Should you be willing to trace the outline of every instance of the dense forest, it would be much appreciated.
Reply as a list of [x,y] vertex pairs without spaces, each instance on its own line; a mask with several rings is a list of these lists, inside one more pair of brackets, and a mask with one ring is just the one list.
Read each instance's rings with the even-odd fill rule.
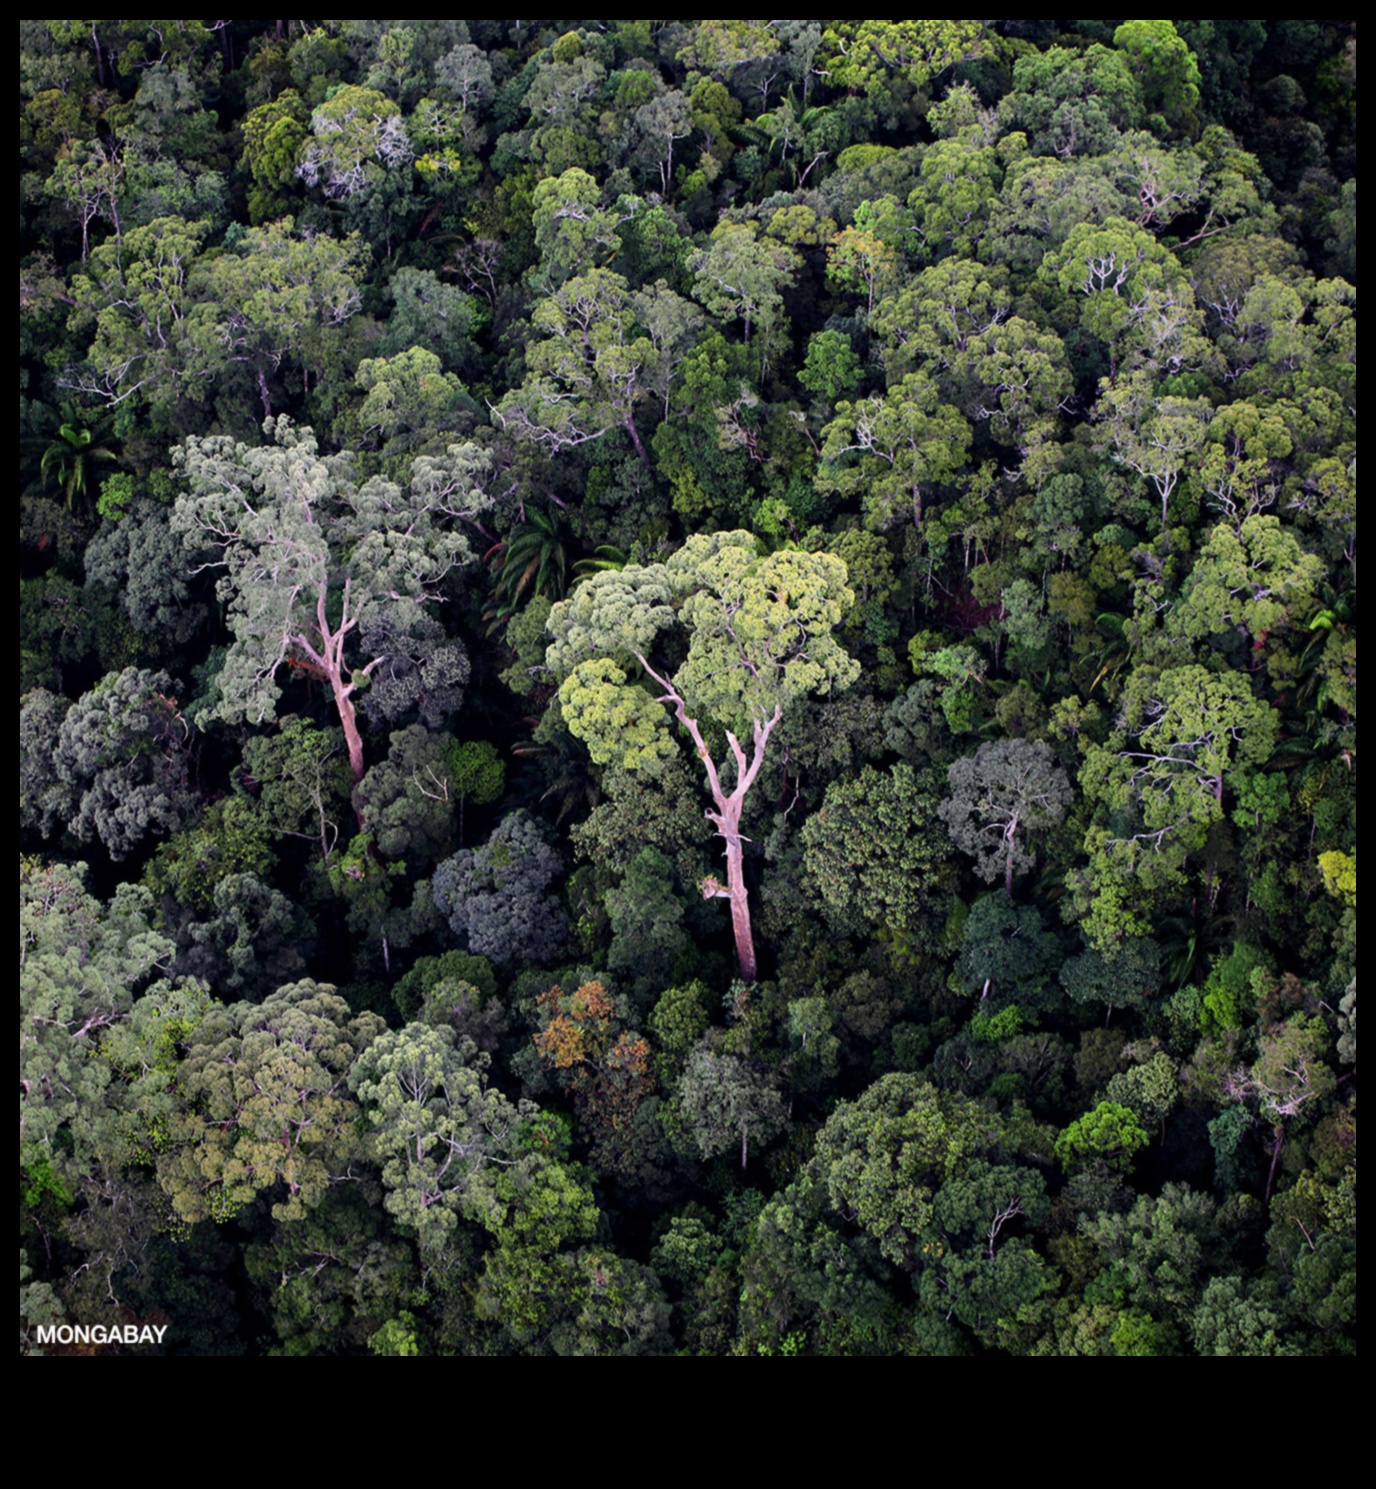
[[21,1355],[101,1349],[50,1326],[157,1326],[159,1342],[105,1348],[164,1354],[1318,1355],[1356,1352],[1355,23],[1347,21],[61,21],[20,22]]

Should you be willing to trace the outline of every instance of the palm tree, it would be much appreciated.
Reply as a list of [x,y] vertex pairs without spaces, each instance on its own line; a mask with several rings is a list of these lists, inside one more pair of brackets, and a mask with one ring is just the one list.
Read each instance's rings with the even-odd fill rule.
[[82,414],[71,402],[64,402],[57,411],[45,410],[50,432],[30,439],[27,443],[35,447],[41,446],[39,477],[43,490],[62,489],[68,510],[75,509],[79,497],[83,505],[89,504],[98,466],[119,464],[119,458],[113,447],[107,418],[96,420],[88,427]]
[[630,561],[625,551],[613,545],[600,545],[594,552],[594,556],[578,560],[573,567],[573,572],[580,580],[601,572],[623,570]]
[[497,603],[484,617],[490,621],[489,632],[499,629],[522,604],[538,593],[555,600],[562,598],[565,591],[567,555],[563,533],[557,515],[551,510],[532,508],[504,541],[496,544],[484,555],[493,573],[493,593]]
[[540,721],[533,718],[526,720],[532,727],[531,734],[511,751],[520,761],[538,763],[545,781],[545,789],[537,795],[538,804],[552,803],[557,827],[576,814],[586,816],[601,800],[601,790],[593,774],[586,748],[563,727],[540,729]]
[[1096,616],[1096,626],[1104,644],[1090,646],[1073,667],[1086,673],[1091,667],[1097,669],[1086,695],[1090,697],[1101,682],[1105,682],[1105,695],[1111,699],[1115,696],[1117,678],[1129,661],[1132,647],[1124,617],[1114,612],[1106,612]]
[[754,127],[768,140],[770,148],[778,145],[781,163],[786,163],[792,173],[794,187],[805,187],[810,172],[831,153],[820,144],[827,122],[834,117],[834,109],[825,105],[809,105],[805,96],[800,99],[791,83],[776,110],[752,121],[746,128]]

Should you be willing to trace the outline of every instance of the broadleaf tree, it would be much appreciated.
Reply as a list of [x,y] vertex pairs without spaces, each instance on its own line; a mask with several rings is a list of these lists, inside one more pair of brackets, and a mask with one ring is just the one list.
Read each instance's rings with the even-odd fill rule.
[[[753,982],[757,971],[746,882],[741,817],[744,802],[762,767],[770,738],[790,703],[808,694],[841,691],[856,679],[860,668],[833,635],[854,601],[841,558],[786,550],[762,557],[754,535],[738,531],[694,536],[664,563],[596,574],[550,612],[548,664],[561,679],[560,697],[569,730],[586,742],[595,763],[650,769],[673,749],[664,732],[670,714],[687,733],[705,772],[713,805],[705,814],[726,844],[727,885],[710,877],[702,882],[703,896],[729,899],[741,977]],[[704,732],[715,724],[724,730],[729,760],[718,766]],[[637,667],[652,688],[631,680]],[[682,660],[674,671],[665,651]]]
[[[472,445],[451,446],[447,456],[416,459],[407,490],[378,476],[358,485],[349,456],[321,456],[312,431],[282,418],[264,422],[271,443],[252,448],[224,436],[193,437],[173,454],[190,488],[177,502],[173,523],[192,545],[220,550],[210,566],[224,568],[218,587],[234,637],[219,677],[219,698],[208,716],[261,722],[275,713],[283,668],[296,668],[328,684],[344,731],[354,781],[364,775],[363,743],[356,716],[356,698],[412,634],[429,642],[429,612],[444,576],[471,557],[467,538],[444,519],[473,514],[487,503],[478,483],[487,459]],[[388,644],[378,651],[359,643],[383,634]],[[424,671],[424,657],[409,658]]]
[[1047,745],[1018,739],[987,741],[972,755],[953,762],[948,773],[951,795],[938,810],[958,848],[977,857],[976,872],[988,883],[1002,874],[1006,891],[1011,897],[1014,873],[1032,868],[1035,858],[1025,841],[1026,832],[1046,829],[1061,822],[1073,797],[1068,779]]

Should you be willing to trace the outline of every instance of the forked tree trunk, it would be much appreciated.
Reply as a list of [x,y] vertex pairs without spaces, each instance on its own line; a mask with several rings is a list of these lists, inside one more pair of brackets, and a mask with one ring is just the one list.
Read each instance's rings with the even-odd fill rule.
[[667,679],[653,670],[642,655],[635,653],[645,672],[665,690],[659,701],[672,704],[678,721],[688,732],[706,773],[715,809],[705,813],[725,842],[727,881],[724,886],[710,876],[701,886],[704,898],[720,897],[729,899],[740,977],[749,984],[757,980],[758,971],[751,926],[748,892],[744,877],[743,838],[739,828],[744,801],[761,768],[770,736],[781,719],[782,707],[777,704],[769,718],[754,720],[749,759],[735,734],[727,730],[726,737],[736,768],[736,782],[729,793],[723,788],[718,770],[706,746],[697,720],[688,715],[683,699]]
[[322,583],[318,591],[315,630],[318,648],[310,636],[298,633],[289,635],[287,640],[305,655],[307,669],[328,681],[346,741],[351,774],[356,785],[361,782],[365,771],[363,745],[353,698],[361,680],[369,676],[385,658],[375,658],[356,672],[345,665],[343,654],[345,637],[357,625],[357,617],[350,612],[351,580],[345,580],[341,619],[337,628],[330,625],[327,609],[327,586]]

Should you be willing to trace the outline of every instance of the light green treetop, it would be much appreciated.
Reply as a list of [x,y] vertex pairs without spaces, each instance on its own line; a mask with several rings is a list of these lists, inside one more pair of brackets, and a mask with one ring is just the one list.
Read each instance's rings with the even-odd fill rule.
[[496,1203],[483,1179],[491,1164],[512,1166],[520,1156],[517,1132],[520,1122],[536,1110],[529,1101],[513,1107],[497,1090],[488,1088],[484,1075],[487,1059],[469,1039],[456,1042],[451,1029],[412,1024],[402,1030],[383,1033],[360,1054],[348,1078],[374,1130],[388,1193],[386,1207],[402,1221],[415,1227],[423,1246],[440,1247],[463,1214],[487,1213]]
[[[565,680],[560,698],[575,702],[573,731],[587,742],[595,760],[608,764],[618,753],[602,725],[616,726],[623,764],[646,764],[632,757],[649,747],[648,728],[654,706],[680,701],[691,717],[708,716],[732,731],[743,732],[806,693],[840,691],[856,679],[860,669],[832,634],[855,599],[847,584],[845,563],[835,555],[782,551],[761,557],[755,536],[742,531],[694,536],[665,563],[596,574],[550,613],[548,665]],[[659,636],[680,626],[688,632],[688,656],[670,679],[651,662]],[[626,680],[634,662],[666,692],[658,700]],[[605,718],[595,715],[580,694],[597,683],[604,692]],[[627,714],[622,690],[640,694],[634,714]],[[623,732],[633,716],[646,724],[628,736]]]
[[[770,737],[790,702],[807,694],[840,691],[856,679],[860,668],[833,635],[854,602],[843,561],[834,555],[783,550],[763,557],[753,534],[739,531],[694,536],[665,563],[598,573],[550,611],[548,665],[561,679],[560,698],[570,731],[586,742],[595,762],[637,770],[673,753],[664,728],[666,704],[688,734],[704,768],[714,807],[705,814],[726,841],[728,886],[711,877],[701,884],[704,895],[730,898],[742,977],[751,982],[756,973],[744,878],[740,816],[745,797],[759,772]],[[729,791],[703,735],[700,720],[723,726],[735,771]],[[673,674],[655,646],[662,632],[683,659]],[[637,666],[656,691],[630,681]]]
[[384,1030],[382,1020],[373,1012],[355,1016],[331,986],[306,980],[280,988],[260,1004],[242,1003],[211,1009],[196,1030],[177,1078],[181,1105],[172,1118],[170,1145],[158,1158],[158,1179],[182,1220],[228,1219],[265,1190],[283,1196],[272,1208],[277,1219],[297,1220],[324,1197],[331,1182],[361,1154],[358,1107],[349,1095],[347,1081],[354,1059]]

